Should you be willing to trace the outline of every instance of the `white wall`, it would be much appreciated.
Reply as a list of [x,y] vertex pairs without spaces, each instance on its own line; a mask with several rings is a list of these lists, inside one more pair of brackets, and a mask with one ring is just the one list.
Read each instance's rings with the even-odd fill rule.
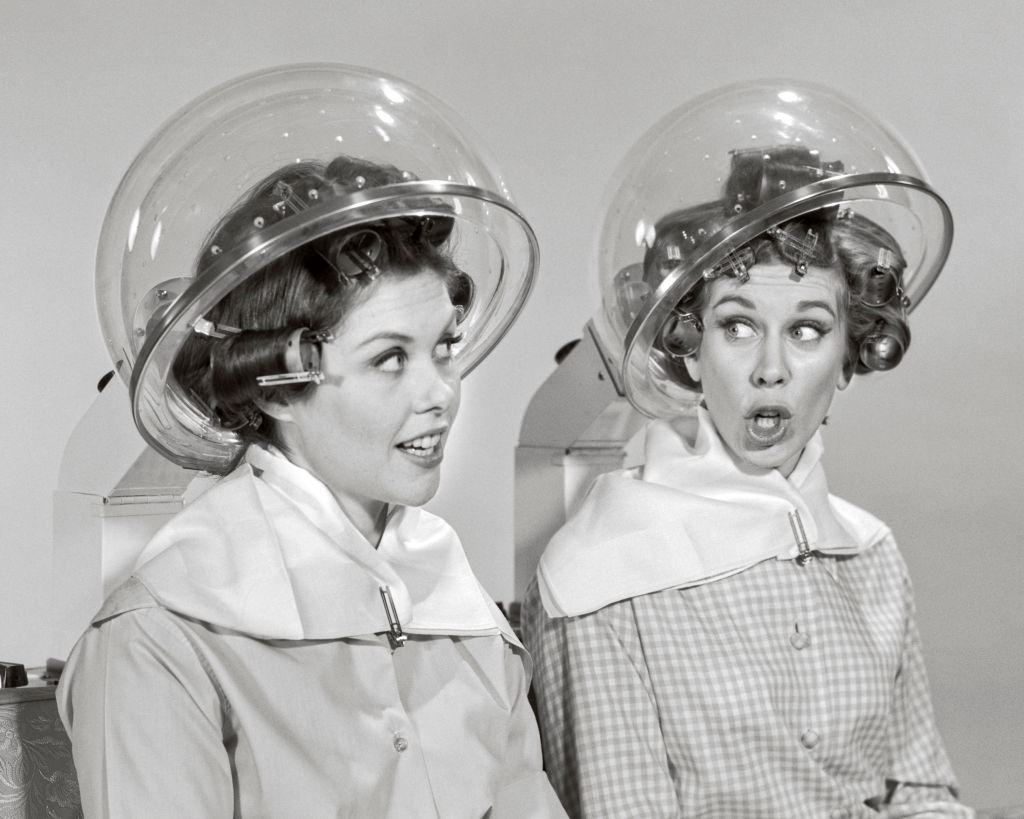
[[469,379],[441,494],[433,505],[460,529],[481,577],[494,596],[508,598],[512,585],[512,453],[525,403],[552,367],[552,352],[577,332],[597,304],[588,263],[592,231],[610,169],[645,128],[676,103],[726,82],[763,76],[793,76],[831,84],[872,106],[913,144],[954,211],[958,232],[946,271],[913,319],[914,348],[898,371],[857,383],[836,405],[828,435],[832,488],[887,519],[898,534],[916,579],[922,628],[939,718],[968,800],[981,806],[1024,801],[1024,621],[1019,603],[1024,567],[1019,541],[1024,515],[1018,484],[1024,455],[1021,252],[1015,247],[1024,177],[1021,37],[1024,3],[947,0],[828,2],[596,2],[441,0],[421,3],[290,0],[38,3],[0,0],[0,255],[7,323],[0,443],[7,462],[0,514],[0,659],[39,663],[46,657],[51,498],[63,443],[95,394],[95,380],[110,367],[94,313],[92,269],[98,232],[109,197],[140,145],[166,116],[210,86],[249,70],[284,62],[330,60],[373,66],[419,83],[460,111],[491,145],[541,240],[543,269],[534,296],[504,345]]

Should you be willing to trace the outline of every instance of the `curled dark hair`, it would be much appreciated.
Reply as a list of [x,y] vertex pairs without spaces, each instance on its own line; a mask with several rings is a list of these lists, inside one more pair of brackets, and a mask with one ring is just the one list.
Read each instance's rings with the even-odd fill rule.
[[[236,430],[245,443],[283,445],[276,422],[259,409],[262,402],[285,402],[303,398],[315,386],[309,382],[266,387],[258,385],[257,377],[289,371],[284,355],[297,330],[334,330],[353,307],[364,299],[378,276],[411,276],[427,270],[441,276],[456,307],[467,311],[473,292],[472,280],[454,264],[451,247],[452,217],[408,215],[409,204],[439,210],[437,202],[403,202],[394,215],[334,232],[302,245],[269,263],[231,291],[203,316],[212,324],[212,335],[193,333],[186,341],[173,364],[173,374],[184,391],[227,430]],[[197,265],[197,277],[208,276],[222,253],[252,250],[264,241],[264,228],[332,196],[344,195],[361,189],[408,181],[414,177],[395,168],[342,155],[327,165],[311,162],[288,165],[263,180],[218,223],[205,243]]]

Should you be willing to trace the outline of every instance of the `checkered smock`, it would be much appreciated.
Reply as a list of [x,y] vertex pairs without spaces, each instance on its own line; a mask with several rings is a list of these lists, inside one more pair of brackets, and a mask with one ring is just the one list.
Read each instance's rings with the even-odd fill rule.
[[[955,801],[955,781],[935,725],[905,565],[890,535],[856,556],[817,557],[803,566],[792,560],[766,560],[726,579],[685,589],[669,589],[624,600],[582,616],[550,619],[543,609],[535,582],[527,593],[523,617],[524,638],[535,660],[534,682],[548,774],[570,815],[592,817],[879,817],[872,804],[912,802],[929,803],[934,815],[971,815]],[[890,808],[894,815],[917,815]]]

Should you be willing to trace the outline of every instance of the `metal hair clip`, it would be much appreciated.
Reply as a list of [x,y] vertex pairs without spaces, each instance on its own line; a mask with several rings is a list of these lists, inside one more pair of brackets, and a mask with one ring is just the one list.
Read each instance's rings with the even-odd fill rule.
[[284,373],[262,376],[258,376],[256,380],[259,386],[264,387],[269,387],[309,383],[320,384],[324,379],[323,373],[318,370],[310,370],[305,372],[293,373]]
[[253,408],[233,423],[225,423],[221,419],[220,428],[226,431],[237,431],[247,427],[254,429],[258,429],[262,424],[263,420],[263,415],[258,409]]
[[742,285],[749,280],[749,268],[755,264],[756,260],[754,252],[750,247],[744,246],[727,254],[724,258],[711,268],[705,269],[702,275],[705,280],[709,281],[724,275],[735,277]]
[[193,331],[197,333],[211,338],[222,339],[241,333],[241,329],[228,325],[218,325],[203,317],[201,317],[193,323]]
[[[297,194],[292,186],[283,181],[279,181],[274,185],[273,194],[281,198],[280,200],[272,206],[274,211],[281,217],[288,215],[289,210],[292,214],[296,214],[308,209],[307,203]],[[309,197],[315,200],[319,195]],[[315,188],[310,190],[310,194],[315,192]]]
[[781,227],[770,228],[768,233],[776,243],[780,254],[794,263],[794,272],[801,277],[806,274],[809,262],[815,255],[818,249],[820,238],[819,233],[813,228],[807,228],[802,237],[797,232]]
[[404,645],[408,638],[403,631],[391,593],[390,588],[386,585],[379,588],[382,601],[389,624],[389,629],[386,633],[393,652]]

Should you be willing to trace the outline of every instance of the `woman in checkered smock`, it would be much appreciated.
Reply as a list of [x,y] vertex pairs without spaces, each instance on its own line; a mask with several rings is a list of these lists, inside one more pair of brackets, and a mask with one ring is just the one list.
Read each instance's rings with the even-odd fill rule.
[[[548,773],[570,815],[610,817],[671,816],[745,817],[970,816],[956,800],[956,783],[935,725],[915,620],[910,580],[890,529],[872,515],[828,493],[819,431],[834,395],[856,374],[895,367],[909,344],[907,317],[915,277],[936,261],[906,255],[883,208],[861,208],[841,161],[826,162],[802,144],[782,146],[732,151],[720,198],[649,219],[642,265],[622,269],[615,281],[614,310],[633,310],[623,370],[632,403],[659,418],[647,427],[644,467],[601,476],[547,548],[527,595],[523,627],[536,664],[534,682]],[[662,384],[661,407],[677,396],[679,413],[656,411],[643,379]],[[638,344],[646,367],[631,371]],[[700,396],[686,414],[685,391]],[[792,194],[780,204],[769,201],[778,190]]]

